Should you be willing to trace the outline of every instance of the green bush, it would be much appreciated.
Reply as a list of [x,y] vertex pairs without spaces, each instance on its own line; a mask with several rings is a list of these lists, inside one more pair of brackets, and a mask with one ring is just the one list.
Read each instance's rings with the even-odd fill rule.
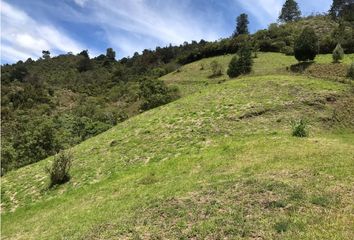
[[251,72],[252,68],[253,61],[252,60],[252,53],[251,48],[247,45],[243,45],[239,51],[238,50],[238,54],[231,59],[227,73],[231,79],[238,76],[242,74],[247,74]]
[[56,155],[55,154],[54,159],[51,166],[46,168],[46,172],[49,174],[50,180],[50,187],[51,187],[58,184],[62,184],[66,182],[70,179],[69,171],[71,167],[73,158],[71,152],[67,151],[61,151]]
[[200,69],[201,71],[204,70],[204,64],[202,62],[200,65]]
[[288,56],[293,56],[294,54],[294,50],[293,48],[289,46],[286,46],[281,49],[281,53],[282,53]]
[[349,67],[347,76],[352,79],[354,80],[354,63],[353,61],[350,67]]
[[209,77],[217,77],[222,75],[223,73],[222,74],[223,70],[221,64],[220,64],[215,60],[211,62],[210,65],[212,71],[212,75]]
[[339,60],[343,60],[344,56],[344,51],[340,44],[337,44],[336,48],[334,50],[332,56],[334,64],[335,63],[337,63],[341,61]]
[[174,88],[170,88],[166,86],[166,85],[163,81],[152,79],[144,79],[140,81],[140,94],[139,94],[142,99],[142,104],[140,108],[143,110],[146,110],[154,108],[168,103],[178,98],[178,89]]
[[302,119],[298,121],[292,123],[292,136],[299,137],[307,137],[308,135],[307,125],[305,121]]
[[314,60],[318,52],[318,39],[314,30],[310,27],[306,27],[301,34],[296,40],[295,42],[294,49],[295,58],[299,61],[305,61]]

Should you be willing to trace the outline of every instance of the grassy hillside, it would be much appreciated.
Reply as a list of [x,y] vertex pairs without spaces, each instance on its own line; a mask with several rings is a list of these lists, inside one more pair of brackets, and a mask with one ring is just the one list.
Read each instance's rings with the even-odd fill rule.
[[[232,54],[227,55],[202,59],[202,60],[183,66],[178,70],[164,76],[161,79],[167,83],[180,89],[182,95],[188,95],[204,88],[210,84],[219,84],[230,79],[226,74],[229,62],[233,56]],[[279,53],[258,53],[259,57],[254,59],[254,67],[251,75],[255,76],[276,74],[287,75],[293,75],[296,74],[290,70],[291,66],[297,64],[296,58]],[[308,67],[305,71],[305,75],[310,76],[315,76],[319,75],[323,78],[334,80],[340,80],[347,81],[345,78],[349,64],[354,61],[354,54],[346,54],[342,62],[344,64],[332,64],[332,54],[323,54],[316,57],[315,62]],[[223,66],[223,75],[215,78],[211,78],[212,72],[209,65],[215,60]]]
[[[291,73],[288,69],[294,62],[293,58],[277,54],[261,54],[255,61],[254,71],[251,75],[232,80],[226,77],[210,78],[209,62],[216,59],[226,67],[231,55],[202,60],[183,67],[178,71],[162,77],[166,82],[180,87],[184,97],[172,103],[140,114],[93,138],[87,140],[73,148],[74,160],[70,182],[52,189],[47,188],[49,181],[43,170],[52,158],[9,172],[2,180],[2,237],[9,239],[235,239],[352,239],[354,235],[353,199],[354,165],[354,92],[351,83]],[[310,137],[301,139],[291,136],[291,121],[305,118],[309,125]],[[321,62],[330,63],[330,56],[322,56]],[[202,63],[205,70],[199,70]]]

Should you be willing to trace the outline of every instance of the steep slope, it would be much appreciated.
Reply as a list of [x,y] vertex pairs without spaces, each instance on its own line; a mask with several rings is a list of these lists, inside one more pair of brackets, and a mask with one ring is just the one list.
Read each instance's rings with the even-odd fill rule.
[[[260,238],[353,239],[353,209],[354,134],[353,91],[350,84],[298,75],[293,75],[286,71],[286,66],[292,63],[291,58],[285,57],[277,63],[268,64],[268,60],[276,55],[262,54],[256,61],[254,75],[228,81],[208,78],[208,63],[213,59],[206,59],[183,67],[177,72],[163,77],[167,82],[184,87],[184,98],[129,119],[106,132],[73,147],[74,159],[70,182],[51,190],[47,190],[48,180],[43,170],[52,158],[11,172],[2,179],[2,234],[5,239],[178,239]],[[291,120],[306,118],[310,127],[310,137],[302,139],[291,137]],[[215,58],[227,65],[229,56]],[[205,72],[196,69],[205,62]]]

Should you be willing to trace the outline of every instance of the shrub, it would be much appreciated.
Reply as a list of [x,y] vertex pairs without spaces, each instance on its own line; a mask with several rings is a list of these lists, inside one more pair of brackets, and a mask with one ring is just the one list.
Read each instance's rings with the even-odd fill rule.
[[239,51],[237,56],[236,56],[231,59],[227,73],[228,74],[230,78],[236,77],[242,74],[247,74],[251,72],[252,68],[253,61],[252,60],[252,52],[249,46],[247,45],[243,45]]
[[354,63],[353,61],[350,67],[349,67],[347,76],[352,79],[354,80]]
[[334,50],[332,55],[333,61],[334,63],[338,63],[341,59],[342,61],[344,57],[344,51],[340,44],[337,44],[336,48]]
[[211,62],[210,65],[212,71],[212,75],[209,77],[214,77],[221,76],[223,71],[222,66],[215,60]]
[[142,103],[140,108],[143,110],[146,110],[154,108],[168,103],[178,98],[179,96],[178,89],[174,88],[170,88],[166,86],[166,84],[162,81],[154,79],[142,79],[139,84],[140,92],[139,94],[142,99]]
[[286,46],[281,49],[281,53],[282,53],[288,56],[293,56],[294,54],[294,50],[293,48],[289,46]]
[[306,122],[302,119],[299,121],[293,122],[292,125],[292,136],[299,137],[307,137],[308,135],[307,126]]
[[204,70],[204,64],[202,62],[200,65],[200,70]]
[[294,50],[295,58],[299,61],[303,61],[314,60],[318,52],[318,39],[313,29],[309,27],[306,27],[301,34],[296,40],[294,46]]
[[227,72],[228,76],[231,78],[236,77],[240,75],[238,67],[238,63],[239,59],[238,55],[235,55],[231,60],[229,64],[229,66]]
[[71,152],[67,151],[60,151],[56,156],[55,154],[54,159],[51,166],[46,168],[46,172],[49,174],[50,180],[50,187],[51,187],[58,184],[62,184],[66,182],[70,179],[69,171],[72,164],[72,160],[73,158]]

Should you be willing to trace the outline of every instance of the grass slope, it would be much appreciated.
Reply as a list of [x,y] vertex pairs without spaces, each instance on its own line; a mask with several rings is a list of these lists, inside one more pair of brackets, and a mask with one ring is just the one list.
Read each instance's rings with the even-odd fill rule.
[[[292,58],[277,54],[261,54],[256,61],[253,75],[227,81],[225,76],[215,79],[208,79],[210,58],[182,67],[180,71],[163,77],[166,82],[180,86],[184,97],[177,101],[134,117],[104,133],[86,141],[73,148],[75,159],[71,173],[71,181],[52,190],[47,190],[48,180],[43,170],[52,158],[8,173],[2,180],[2,238],[7,239],[231,239],[239,238],[254,239],[352,239],[354,235],[353,199],[354,191],[354,135],[353,90],[350,84],[298,75],[292,75],[283,68],[294,63]],[[305,117],[310,124],[310,137],[302,139],[291,137],[290,121]],[[215,57],[226,67],[231,56]],[[205,64],[205,70],[199,70],[201,62]]]

